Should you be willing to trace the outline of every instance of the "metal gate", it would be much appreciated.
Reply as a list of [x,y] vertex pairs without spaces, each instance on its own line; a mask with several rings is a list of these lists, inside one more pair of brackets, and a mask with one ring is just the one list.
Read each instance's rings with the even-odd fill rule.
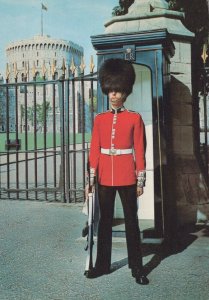
[[54,201],[72,202],[81,201],[84,197],[86,166],[90,139],[93,123],[96,100],[97,76],[93,71],[88,75],[81,74],[76,77],[72,72],[69,78],[65,78],[65,69],[62,78],[55,80],[47,81],[44,76],[38,82],[36,76],[32,82],[26,82],[26,78],[21,82],[17,82],[17,78],[13,84],[8,82],[0,84],[0,105],[1,109],[0,113],[1,117],[0,122],[0,199],[20,199]]

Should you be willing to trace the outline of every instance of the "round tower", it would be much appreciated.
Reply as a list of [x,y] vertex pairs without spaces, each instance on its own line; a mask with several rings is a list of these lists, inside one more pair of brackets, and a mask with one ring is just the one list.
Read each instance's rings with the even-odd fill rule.
[[34,66],[36,71],[37,77],[42,77],[42,68],[44,63],[47,71],[46,76],[47,80],[52,78],[52,66],[56,68],[55,75],[58,77],[62,75],[62,70],[63,60],[64,58],[66,66],[69,66],[73,57],[75,64],[80,66],[81,58],[84,54],[84,48],[70,41],[59,39],[51,38],[49,35],[45,36],[37,35],[32,38],[13,42],[8,45],[6,49],[7,61],[9,66],[10,74],[10,80],[13,81],[14,77],[15,63],[17,68],[18,74],[18,81],[23,81],[26,71],[28,69],[27,81],[32,80],[34,76],[33,72]]
[[[49,35],[45,36],[37,35],[32,38],[13,42],[8,45],[6,49],[7,63],[7,69],[9,76],[9,82],[14,82],[17,77],[17,82],[30,81],[36,80],[37,81],[57,79],[63,75],[63,62],[65,69],[66,77],[67,77],[72,60],[72,58],[77,69],[80,66],[84,51],[82,47],[70,41],[52,38]],[[43,90],[42,86],[36,86],[36,94],[35,96],[33,86],[27,86],[27,112],[28,114],[42,105],[43,107]],[[26,131],[24,118],[25,110],[25,87],[21,85],[18,91],[18,126],[18,130],[21,132]],[[45,86],[46,100],[49,109],[47,117],[47,131],[53,131],[52,112],[53,87],[49,84]],[[56,88],[55,96],[56,130],[59,131],[60,126],[59,122],[60,118],[60,114],[58,90]],[[33,120],[28,117],[27,131],[34,131],[34,127]],[[39,124],[36,124],[36,130],[42,132],[44,127]],[[13,98],[9,101],[14,104],[15,102]],[[36,95],[36,107],[35,108],[34,99]],[[77,109],[77,103],[76,105],[76,111]]]

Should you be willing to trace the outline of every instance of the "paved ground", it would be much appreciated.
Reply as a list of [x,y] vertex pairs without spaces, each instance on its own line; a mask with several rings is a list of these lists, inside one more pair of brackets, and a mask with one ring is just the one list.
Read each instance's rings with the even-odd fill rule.
[[81,230],[87,218],[82,214],[80,205],[68,205],[55,203],[1,200],[0,205],[0,300],[81,300],[124,300],[128,299],[155,300],[209,300],[209,230],[206,226],[186,229],[178,235],[178,247],[169,251],[164,251],[161,245],[143,245],[144,261],[150,282],[148,286],[137,285],[131,276],[127,264],[126,246],[123,239],[114,239],[113,245],[112,268],[113,272],[109,275],[94,279],[86,279],[83,275],[86,254],[83,249],[85,243],[81,236]]

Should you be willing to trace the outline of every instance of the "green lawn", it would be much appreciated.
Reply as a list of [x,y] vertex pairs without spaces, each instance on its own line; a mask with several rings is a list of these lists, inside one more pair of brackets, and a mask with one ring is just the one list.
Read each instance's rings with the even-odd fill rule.
[[[44,134],[42,133],[37,133],[37,149],[43,149],[44,145]],[[0,152],[4,152],[5,151],[6,137],[6,133],[0,133]],[[34,134],[32,133],[28,133],[28,150],[34,150]],[[47,148],[49,148],[53,147],[53,134],[51,133],[47,133],[46,138],[46,142]],[[20,133],[18,137],[21,141],[21,148],[20,150],[24,151],[25,149],[25,133]],[[82,143],[82,134],[76,134],[76,144]],[[56,146],[60,146],[60,133],[56,133]],[[85,140],[86,142],[90,142],[91,134],[86,132],[85,136]],[[16,134],[14,133],[10,133],[9,135],[9,139],[11,140],[15,140],[16,136]],[[70,144],[74,143],[73,142],[73,136],[74,135],[70,134]]]

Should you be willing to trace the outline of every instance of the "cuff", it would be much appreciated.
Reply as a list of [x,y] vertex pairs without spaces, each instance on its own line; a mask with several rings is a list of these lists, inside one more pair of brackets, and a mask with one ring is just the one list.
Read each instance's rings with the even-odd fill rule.
[[137,177],[137,187],[140,187],[141,188],[145,186],[146,176],[146,172],[143,170],[142,170],[138,172]]
[[91,186],[94,185],[95,181],[96,172],[95,168],[90,168],[89,181]]

